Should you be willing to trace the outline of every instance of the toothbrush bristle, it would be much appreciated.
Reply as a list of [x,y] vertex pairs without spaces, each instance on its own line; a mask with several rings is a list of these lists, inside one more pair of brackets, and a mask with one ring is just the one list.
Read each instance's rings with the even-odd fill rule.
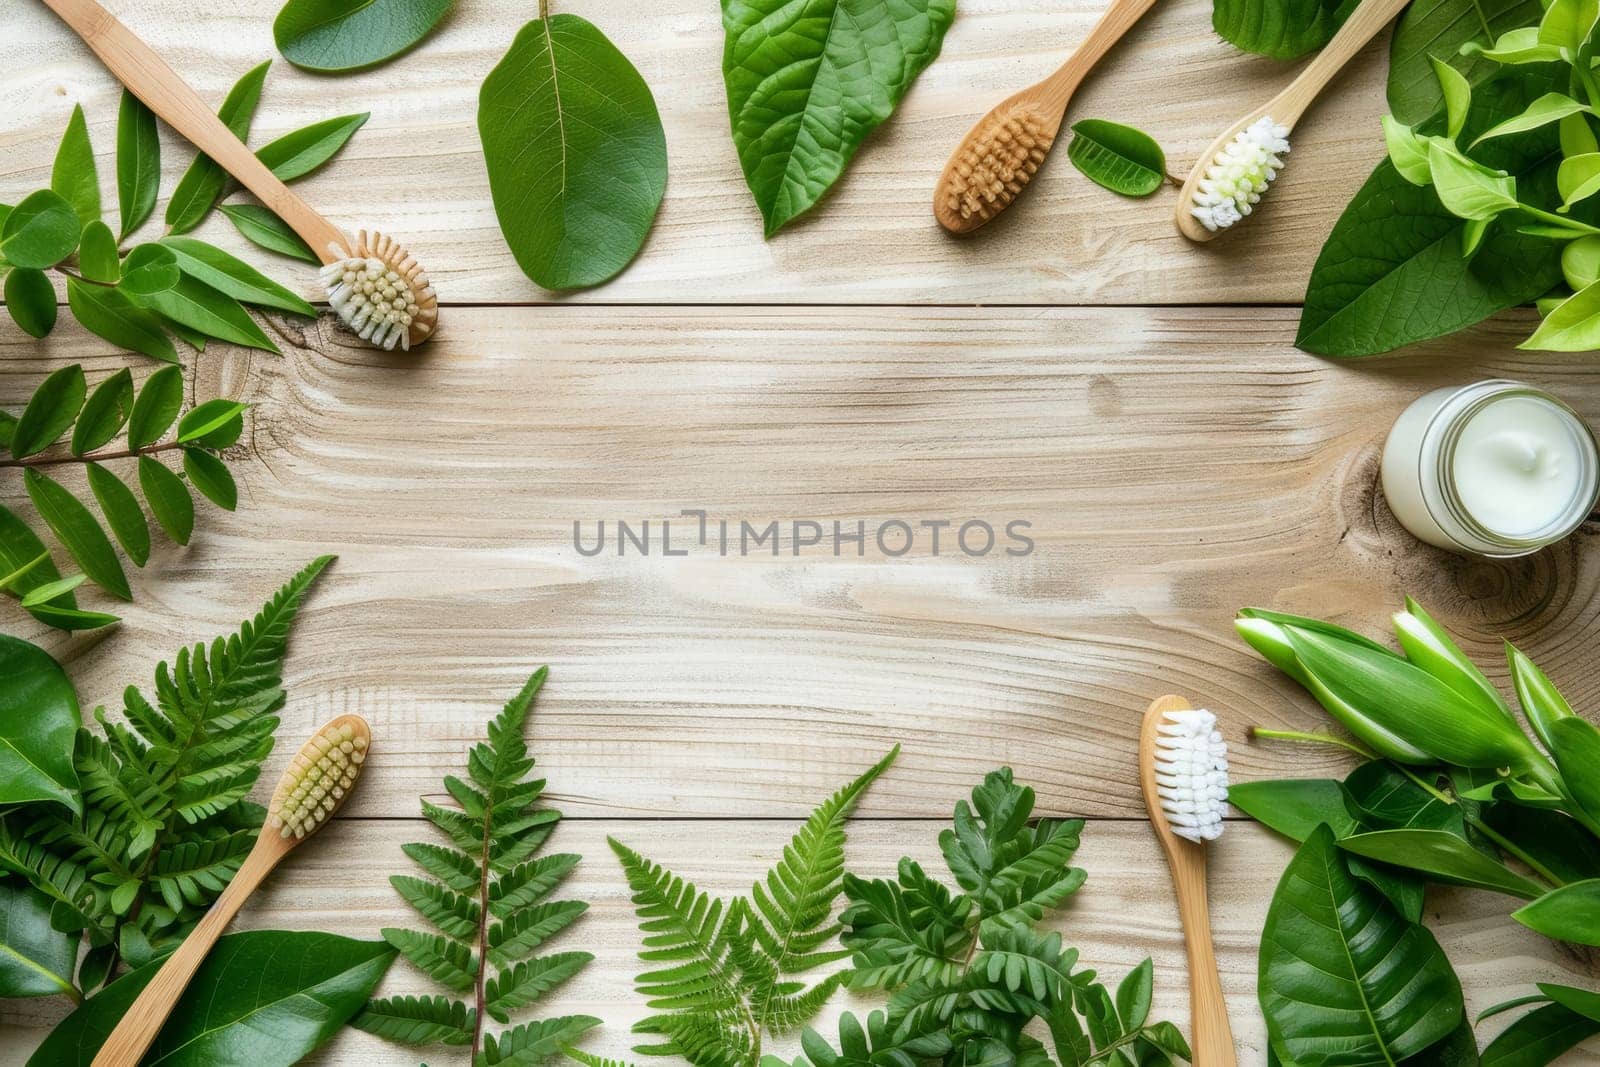
[[1289,152],[1288,128],[1265,115],[1239,133],[1217,153],[1196,185],[1191,213],[1208,231],[1215,232],[1232,226],[1252,211],[1284,165],[1282,157]]
[[1222,818],[1228,793],[1226,744],[1216,728],[1216,716],[1204,709],[1166,711],[1157,731],[1155,769],[1157,791],[1167,823],[1175,834],[1198,843],[1216,839],[1223,830]]
[[986,122],[978,135],[970,139],[947,168],[940,194],[947,217],[960,219],[964,223],[981,225],[1007,206],[1021,191],[1043,163],[1054,139],[1044,118],[1031,107],[1024,105]]
[[265,829],[276,830],[282,838],[304,838],[322,826],[347,796],[358,778],[366,758],[369,742],[365,725],[345,718],[323,727],[295,756],[279,780],[269,806]]
[[383,234],[360,231],[353,251],[330,244],[329,249],[337,258],[321,269],[319,276],[330,305],[345,326],[375,346],[392,351],[397,345],[404,351],[429,337],[437,321],[437,296],[427,276],[399,244]]

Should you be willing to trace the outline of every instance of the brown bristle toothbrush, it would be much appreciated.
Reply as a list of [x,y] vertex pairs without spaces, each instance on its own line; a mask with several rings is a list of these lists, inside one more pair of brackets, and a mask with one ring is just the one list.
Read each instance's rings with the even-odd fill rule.
[[967,134],[948,161],[935,188],[933,210],[939,224],[953,234],[973,232],[1000,214],[1014,201],[1042,165],[1059,132],[1070,99],[1089,71],[1153,4],[1156,0],[1115,0],[1074,53],[1049,77],[1012,95],[990,110]]
[[404,248],[385,235],[360,231],[354,242],[310,207],[249,150],[161,58],[95,0],[44,0],[45,4],[67,23],[125,86],[163,120],[223,168],[288,224],[325,263],[319,278],[339,319],[362,339],[384,349],[409,348],[428,339],[436,329],[439,302],[426,274]]
[[92,1067],[135,1067],[157,1037],[162,1026],[208,952],[249,895],[298,844],[328,822],[348,796],[360,774],[370,748],[370,729],[361,717],[347,713],[326,724],[301,748],[279,779],[255,845],[225,889],[189,935],[169,957],[131,1005],[93,1060]]
[[1227,792],[1226,747],[1211,712],[1194,708],[1184,698],[1170,695],[1155,700],[1146,711],[1140,735],[1140,778],[1149,817],[1172,873],[1185,942],[1190,982],[1193,1067],[1236,1067],[1237,1060],[1213,946],[1207,900],[1205,843],[1221,836]]

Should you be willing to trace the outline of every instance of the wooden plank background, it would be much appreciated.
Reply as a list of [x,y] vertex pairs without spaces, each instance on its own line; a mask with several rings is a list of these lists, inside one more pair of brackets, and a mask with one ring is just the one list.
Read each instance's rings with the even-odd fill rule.
[[[1137,203],[1103,193],[1058,159],[1008,219],[965,243],[938,233],[925,203],[944,154],[988,102],[1050,69],[1099,14],[1097,1],[964,0],[943,54],[813,217],[765,243],[727,137],[716,5],[705,0],[557,4],[601,24],[642,69],[662,108],[672,161],[666,205],[641,259],[615,283],[556,303],[518,274],[494,224],[473,125],[477,87],[515,32],[502,7],[464,0],[437,37],[392,66],[349,78],[318,78],[275,64],[253,142],[336,113],[371,109],[373,120],[305,192],[340,224],[391,227],[429,264],[446,302],[441,338],[416,358],[371,352],[322,321],[276,320],[283,358],[216,347],[195,362],[194,390],[255,405],[235,460],[242,505],[230,516],[204,505],[192,545],[158,544],[115,631],[66,638],[0,603],[0,627],[42,643],[67,663],[86,706],[110,704],[181,644],[231,629],[303,563],[323,551],[341,556],[310,596],[287,661],[288,705],[268,781],[312,726],[343,710],[366,715],[377,739],[373,770],[338,823],[296,856],[241,921],[369,935],[408,918],[384,879],[406,867],[398,845],[428,835],[414,813],[534,666],[553,667],[531,731],[554,800],[570,817],[558,843],[587,857],[571,888],[596,906],[569,938],[600,958],[548,1005],[606,1019],[587,1046],[620,1057],[643,1006],[630,988],[636,932],[606,835],[617,836],[717,892],[746,888],[816,801],[898,741],[906,747],[852,824],[851,868],[883,876],[903,852],[931,861],[939,823],[985,771],[1006,762],[1038,790],[1042,813],[1089,816],[1081,860],[1091,878],[1058,925],[1091,963],[1117,976],[1149,953],[1157,959],[1158,1011],[1187,1023],[1182,954],[1172,899],[1134,784],[1137,717],[1152,696],[1176,689],[1220,711],[1240,778],[1339,770],[1317,754],[1246,743],[1248,725],[1313,726],[1315,708],[1232,636],[1230,617],[1247,603],[1318,614],[1376,633],[1407,591],[1433,609],[1502,682],[1498,641],[1508,636],[1541,662],[1580,708],[1600,704],[1597,530],[1522,562],[1473,562],[1419,545],[1398,527],[1375,489],[1382,435],[1409,399],[1436,385],[1511,375],[1551,387],[1600,421],[1600,368],[1591,359],[1514,351],[1531,320],[1521,312],[1393,359],[1337,364],[1292,350],[1298,300],[1323,235],[1381,151],[1383,48],[1370,48],[1302,128],[1288,176],[1249,230],[1196,250],[1170,229],[1171,191]],[[1212,36],[1205,2],[1168,0],[1111,56],[1072,114],[1134,121],[1159,137],[1178,171],[1222,127],[1292,75],[1290,67],[1236,54]],[[674,521],[674,545],[693,527],[683,508],[750,523],[1023,520],[1037,547],[1028,557],[940,555],[833,557],[830,545],[777,555],[580,556],[572,523]],[[72,103],[84,102],[109,196],[117,87],[41,5],[13,0],[0,46],[0,201],[42,185]],[[1264,1060],[1254,989],[1256,937],[1287,847],[1241,820],[1213,852],[1216,929],[1243,1064]],[[1590,986],[1600,971],[1506,921],[1504,903],[1481,894],[1436,893],[1428,913],[1479,1009],[1557,971]],[[268,13],[245,0],[212,0],[201,22],[178,0],[122,0],[112,6],[211,98],[272,51]],[[0,408],[15,409],[51,367],[79,360],[94,380],[134,361],[65,321],[45,343],[0,323]],[[21,1063],[62,1006],[37,1000],[0,1009],[0,1063]],[[415,1063],[405,1050],[345,1032],[319,1062]],[[202,234],[262,261],[215,218]],[[168,139],[166,189],[188,158]],[[402,962],[385,988],[422,988]],[[0,501],[27,511],[19,489],[0,480]]]

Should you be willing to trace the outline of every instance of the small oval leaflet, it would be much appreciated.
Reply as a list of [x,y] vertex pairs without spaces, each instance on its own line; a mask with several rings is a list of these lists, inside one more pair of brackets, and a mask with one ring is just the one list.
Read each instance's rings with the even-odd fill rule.
[[454,0],[289,0],[273,23],[274,39],[283,57],[303,69],[325,72],[357,70],[385,63],[416,45],[435,28],[454,5]]
[[1149,196],[1165,181],[1166,162],[1162,149],[1149,135],[1130,127],[1100,119],[1084,119],[1071,126],[1074,135],[1067,147],[1068,158],[1077,168],[1094,182],[1121,195],[1138,197]]

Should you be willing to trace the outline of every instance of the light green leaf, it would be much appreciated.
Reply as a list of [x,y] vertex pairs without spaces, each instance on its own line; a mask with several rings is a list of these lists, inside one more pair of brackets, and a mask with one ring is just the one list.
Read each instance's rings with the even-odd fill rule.
[[124,367],[101,382],[89,396],[78,417],[71,441],[72,455],[81,456],[108,443],[121,429],[131,414],[134,397],[131,372]]
[[1600,8],[1595,0],[1552,0],[1539,23],[1538,37],[1539,43],[1563,50],[1569,57],[1573,57],[1589,38],[1593,31]]
[[[48,552],[42,552],[31,560],[13,568],[9,572],[0,576],[0,592],[10,592],[17,583],[22,582],[28,575],[48,562],[50,558]],[[10,567],[11,563],[7,562],[3,566]]]
[[1474,847],[1463,837],[1447,831],[1432,829],[1393,829],[1354,834],[1339,841],[1339,847],[1362,857],[1420,872],[1435,880],[1489,890],[1531,900],[1543,892],[1539,886],[1505,867]]
[[1588,286],[1564,300],[1544,317],[1531,336],[1519,345],[1519,349],[1553,351],[1590,351],[1600,347],[1600,282]]
[[1540,43],[1538,26],[1527,26],[1508,31],[1500,36],[1491,48],[1474,48],[1473,54],[1503,65],[1518,65],[1559,61],[1561,57],[1561,50],[1554,46]]
[[1559,718],[1549,725],[1551,748],[1568,791],[1592,822],[1600,823],[1600,730],[1586,720],[1574,715]]
[[313,264],[321,262],[307,244],[272,211],[257,205],[239,205],[223,204],[218,207],[245,238],[262,248]]
[[78,257],[79,272],[86,280],[108,284],[116,284],[120,276],[120,267],[116,239],[107,225],[97,219],[86,225],[81,236]]
[[1537,987],[1543,995],[1573,1012],[1600,1023],[1600,993],[1557,984],[1540,982]]
[[287,134],[267,144],[256,152],[257,157],[282,181],[291,182],[311,173],[331,159],[367,121],[370,113],[361,113],[325,120]]
[[158,197],[160,174],[160,145],[155,116],[137,97],[125,89],[122,94],[119,109],[117,144],[117,180],[120,211],[120,238],[125,238],[146,221],[153,212]]
[[1412,128],[1401,123],[1389,114],[1381,119],[1389,159],[1401,176],[1412,185],[1425,186],[1431,183],[1431,172],[1428,161],[1428,140],[1416,134]]
[[1464,156],[1447,142],[1435,138],[1429,142],[1429,163],[1435,192],[1446,209],[1459,218],[1471,220],[1487,220],[1518,206],[1515,179],[1501,174]]
[[[1551,728],[1555,722],[1574,715],[1571,706],[1542,670],[1520,650],[1508,643],[1506,649],[1514,689],[1524,716],[1547,750],[1553,748]],[[1600,238],[1584,239],[1590,242],[1596,256],[1600,259]],[[1600,264],[1596,265],[1596,273],[1600,276]],[[1576,246],[1585,242],[1573,242]]]
[[379,65],[401,55],[425,38],[454,6],[454,0],[289,0],[274,21],[273,32],[278,49],[289,62],[303,68],[321,72],[351,71]]
[[1538,128],[1571,116],[1590,112],[1589,107],[1561,93],[1548,93],[1534,101],[1520,114],[1500,122],[1478,137],[1474,144],[1493,139]]
[[1292,59],[1321,48],[1332,36],[1356,5],[1355,0],[1216,0],[1213,5],[1212,25],[1218,35],[1242,50],[1278,59]]
[[60,596],[72,592],[87,581],[87,575],[80,573],[36,587],[21,598],[21,606],[26,609],[48,603]]
[[140,297],[140,302],[146,307],[213,338],[278,354],[280,351],[238,301],[185,274],[172,288]]
[[24,332],[36,338],[43,338],[49,334],[57,321],[58,313],[56,293],[48,276],[42,271],[30,268],[15,267],[4,275],[4,297],[9,315]]
[[140,450],[159,441],[177,417],[183,399],[181,370],[176,367],[166,367],[155,372],[146,380],[136,400],[129,420],[128,441],[129,449]]
[[67,283],[69,309],[80,324],[92,333],[120,347],[130,349],[168,363],[176,362],[176,351],[157,318],[146,309],[134,304],[127,295],[117,289],[81,282],[69,277]]
[[140,485],[152,513],[171,539],[179,545],[187,545],[192,534],[194,525],[194,507],[192,497],[185,482],[158,460],[147,455],[138,458],[138,474]]
[[1494,220],[1467,220],[1464,225],[1462,231],[1462,256],[1464,260],[1470,261],[1481,246]]
[[11,266],[39,269],[49,268],[66,259],[77,247],[82,224],[70,203],[51,190],[39,190],[26,197],[11,210],[0,227],[0,254]]
[[1565,885],[1549,891],[1513,913],[1512,917],[1524,925],[1552,939],[1591,946],[1600,946],[1600,878]]
[[1439,85],[1446,112],[1446,135],[1452,142],[1458,137],[1465,124],[1471,105],[1471,86],[1464,75],[1447,63],[1430,55],[1430,61]]
[[133,597],[120,563],[106,535],[87,508],[63,487],[36,469],[29,468],[24,473],[24,483],[30,499],[47,525],[91,580],[119,599],[129,601]]
[[115,473],[97,463],[89,463],[86,469],[88,483],[117,541],[134,564],[142,568],[148,560],[151,545],[148,525],[132,491]]
[[57,369],[37,387],[12,432],[11,455],[19,459],[36,454],[53,444],[73,423],[84,404],[87,389],[82,367],[75,364]]
[[724,0],[725,45],[723,63],[734,143],[748,184],[761,211],[768,236],[812,207],[842,174],[866,135],[889,117],[919,73],[935,59],[955,13],[955,0],[816,0],[797,7],[788,0]]
[[0,881],[0,997],[11,998],[47,996],[61,994],[76,995],[72,975],[77,953],[77,936],[55,930],[51,923],[52,900],[30,886],[14,881]]
[[[81,810],[77,775],[73,766],[74,739],[82,720],[75,691],[63,670],[47,652],[21,639],[0,634],[0,675],[8,682],[0,691],[0,806],[37,802],[58,802],[76,813]],[[60,580],[53,578],[33,588],[46,588]]]
[[506,55],[485,80],[479,98],[478,124],[497,217],[506,241],[523,272],[540,286],[560,290],[596,285],[618,274],[640,251],[660,205],[666,183],[666,144],[653,96],[635,68],[596,27],[576,15],[562,14],[525,24]]
[[52,167],[51,188],[72,206],[82,227],[99,220],[101,212],[101,201],[93,151],[89,138],[82,105],[76,105],[65,130]]
[[185,237],[166,237],[161,243],[175,254],[178,268],[185,274],[226,295],[245,303],[279,309],[307,317],[315,317],[316,310],[303,299],[230,254],[205,242]]
[[[203,220],[226,186],[227,177],[221,166],[202,154],[197,156],[180,180],[169,201],[165,218],[172,233],[182,233],[192,229]],[[240,141],[246,141],[270,62],[266,61],[248,72],[231,89],[218,112],[218,116]]]
[[233,512],[237,506],[237,489],[235,481],[223,461],[211,453],[198,448],[184,448],[184,466],[190,482],[203,496],[222,509]]
[[1563,156],[1569,157],[1579,155],[1600,152],[1600,145],[1584,113],[1578,113],[1564,117],[1560,122],[1559,129],[1560,142]]
[[1164,183],[1166,175],[1166,161],[1160,146],[1148,135],[1134,128],[1098,119],[1085,119],[1072,124],[1073,137],[1067,148],[1069,158],[1080,171],[1098,184],[1122,195],[1140,197],[1150,195]]
[[1401,122],[1416,125],[1442,109],[1441,92],[1431,66],[1432,56],[1443,57],[1460,69],[1474,88],[1484,83],[1500,69],[1496,63],[1467,50],[1480,50],[1497,36],[1537,22],[1543,10],[1538,0],[1416,0],[1401,15],[1391,39],[1387,96],[1390,109]]
[[182,443],[193,443],[203,440],[238,417],[249,406],[243,403],[224,399],[213,399],[197,406],[189,411],[180,422],[177,440]]
[[1558,210],[1565,212],[1570,210],[1573,204],[1580,202],[1600,191],[1600,151],[1565,157],[1562,161],[1557,174],[1558,190],[1564,200]]
[[59,579],[61,575],[44,545],[32,528],[8,508],[0,503],[0,570],[6,573],[5,591],[20,596],[41,584]]

